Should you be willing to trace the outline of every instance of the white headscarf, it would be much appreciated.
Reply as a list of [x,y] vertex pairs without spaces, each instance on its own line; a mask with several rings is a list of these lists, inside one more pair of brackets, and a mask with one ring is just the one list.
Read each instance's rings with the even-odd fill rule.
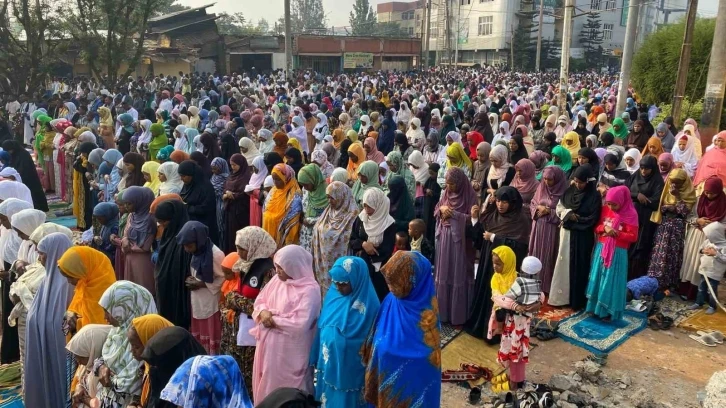
[[137,143],[137,147],[140,151],[142,144],[148,144],[151,140],[152,137],[150,129],[152,123],[150,120],[146,119],[139,122],[142,133],[138,138]]
[[[639,163],[642,157],[642,156],[639,150],[635,148],[631,148],[625,153],[623,157],[623,161],[626,165],[627,170],[632,174],[639,170]],[[629,157],[635,160],[633,166],[628,166],[626,160],[624,159]]]
[[252,173],[252,175],[248,184],[245,188],[244,192],[250,192],[260,188],[268,175],[268,170],[264,162],[264,157],[261,155],[259,155],[253,159],[251,166],[255,168],[257,171]]
[[380,245],[383,240],[383,236],[386,229],[395,222],[394,218],[389,214],[390,206],[390,201],[383,191],[379,189],[367,189],[363,196],[362,202],[375,210],[370,217],[364,209],[359,215],[368,236],[368,241],[375,246]]
[[314,136],[318,142],[322,142],[323,138],[327,135],[328,131],[328,121],[327,116],[323,113],[319,113],[315,116],[320,120],[316,125],[313,131]]
[[[674,163],[682,163],[682,167],[691,178],[695,175],[698,159],[695,148],[696,138],[688,136],[685,150],[681,151],[678,144],[679,139],[677,139],[671,151]],[[689,125],[685,125],[688,126],[693,126]]]
[[415,150],[408,156],[408,163],[417,167],[417,169],[411,169],[413,173],[416,182],[423,186],[429,178],[429,167],[420,151]]
[[239,148],[244,148],[248,151],[245,153],[240,150],[240,153],[244,156],[246,160],[248,165],[252,165],[254,160],[258,157],[261,157],[262,155],[251,139],[247,137],[242,137],[239,142]]
[[[13,214],[10,221],[12,228],[20,231],[29,237],[35,230],[37,228],[45,222],[46,214],[41,211],[33,209],[25,209]],[[37,251],[34,243],[31,240],[27,239],[21,242],[18,251],[17,259],[31,264],[37,261]]]
[[32,208],[33,201],[31,193],[28,187],[23,184],[22,182],[9,180],[2,180],[0,183],[0,200],[7,200],[11,198],[16,198],[26,202],[30,203]]
[[[0,226],[0,268],[3,262],[12,263],[17,259],[19,249],[22,241],[14,229],[6,229],[4,226]],[[21,211],[27,209],[31,209],[33,206],[29,202],[15,198],[9,198],[0,203],[0,213],[10,219],[12,219],[12,216]]]
[[274,151],[275,144],[273,139],[273,135],[271,131],[267,129],[261,129],[257,134],[259,140],[259,144],[258,151],[263,155],[270,152]]
[[174,162],[165,162],[159,166],[157,173],[165,175],[166,181],[159,184],[159,195],[170,194],[174,193],[179,194],[184,185],[178,173],[178,164]]

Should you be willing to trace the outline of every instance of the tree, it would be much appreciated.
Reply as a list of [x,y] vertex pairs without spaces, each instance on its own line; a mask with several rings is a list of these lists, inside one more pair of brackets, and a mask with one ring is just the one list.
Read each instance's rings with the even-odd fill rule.
[[349,22],[351,26],[353,35],[364,36],[374,35],[377,28],[377,21],[375,13],[370,5],[368,0],[355,0],[355,2],[349,16]]
[[257,35],[265,33],[259,29],[259,24],[255,26],[248,22],[241,11],[230,15],[223,12],[217,20],[218,29],[220,34],[225,35],[236,35],[240,36],[249,35]]
[[[60,21],[81,49],[81,56],[88,65],[92,74],[100,78],[106,72],[110,84],[116,84],[118,78],[126,78],[134,71],[144,51],[144,45],[149,19],[157,13],[160,7],[168,3],[163,0],[128,0],[124,1],[108,0],[76,0],[74,9],[70,7],[64,9]],[[124,73],[118,74],[122,64],[127,64]]]
[[280,36],[285,34],[285,21],[284,16],[281,16],[276,22],[275,26],[273,30],[273,34]]
[[291,24],[292,32],[297,33],[307,33],[324,31],[326,26],[326,20],[322,0],[294,0],[291,5]]
[[380,23],[377,23],[377,27],[375,31],[376,35],[384,37],[396,38],[409,37],[411,36],[407,30],[403,28],[396,22],[384,22]]
[[64,51],[65,45],[60,41],[62,34],[58,26],[54,24],[53,14],[57,11],[57,3],[47,0],[6,0],[0,6],[0,90],[9,93],[33,92],[42,88],[45,80],[54,65],[58,60],[58,55]]
[[583,26],[579,36],[579,42],[583,49],[584,53],[585,62],[588,68],[599,68],[602,64],[602,59],[603,55],[601,45],[603,41],[603,37],[601,29],[602,25],[598,14],[588,14],[586,23]]
[[269,24],[267,20],[263,18],[262,18],[258,21],[256,29],[259,33],[264,34],[269,34],[270,30],[270,28]]
[[190,9],[190,7],[174,3],[174,0],[162,0],[162,4],[160,4],[158,8],[154,14],[156,16],[160,16],[169,14]]
[[[634,55],[631,73],[631,83],[643,101],[647,103],[671,103],[673,98],[685,25],[685,21],[665,26],[647,36]],[[697,19],[694,29],[691,53],[690,68],[687,78],[685,95],[689,97],[693,96],[694,102],[701,98],[705,91],[706,79],[715,26],[715,19]]]
[[517,28],[514,32],[511,41],[513,41],[515,45],[515,51],[513,61],[514,66],[512,67],[514,70],[527,71],[534,71],[536,55],[536,39],[532,36],[537,32],[537,28],[527,24],[519,24]]
[[553,39],[542,39],[541,55],[540,68],[543,70],[552,69],[556,69],[560,67],[561,55],[561,41]]

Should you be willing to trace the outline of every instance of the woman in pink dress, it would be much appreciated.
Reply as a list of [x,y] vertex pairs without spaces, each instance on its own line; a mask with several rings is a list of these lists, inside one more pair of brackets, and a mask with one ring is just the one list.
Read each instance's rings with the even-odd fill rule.
[[252,167],[252,175],[250,180],[244,191],[250,196],[250,226],[262,226],[262,205],[258,202],[260,191],[264,181],[268,174],[268,170],[264,162],[264,156],[260,155],[253,160]]

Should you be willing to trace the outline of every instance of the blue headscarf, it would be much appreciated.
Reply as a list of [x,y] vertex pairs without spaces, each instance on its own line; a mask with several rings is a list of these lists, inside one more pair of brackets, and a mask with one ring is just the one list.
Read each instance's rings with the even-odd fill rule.
[[207,283],[211,283],[214,281],[213,256],[213,244],[209,237],[209,228],[200,222],[196,221],[188,221],[181,229],[177,236],[177,243],[180,245],[196,243],[196,252],[192,253],[191,267],[195,269],[201,280]]
[[[364,385],[365,369],[361,362],[360,350],[372,326],[381,305],[369,277],[369,272],[366,262],[359,257],[347,256],[338,259],[329,272],[333,283],[326,294],[318,324],[319,342],[315,343],[311,355],[311,362],[319,369],[315,396],[319,399],[326,388],[342,390],[359,396]],[[352,293],[342,296],[334,282],[350,282]],[[329,406],[351,406],[343,401],[330,400],[332,396],[326,394]]]
[[116,234],[118,233],[119,213],[119,208],[115,203],[109,202],[101,202],[94,207],[92,216],[105,218],[106,223],[101,225],[100,232],[100,236],[105,244],[110,241],[110,237],[114,232],[114,227],[116,230]]
[[213,408],[252,408],[253,405],[247,393],[244,380],[235,359],[226,355],[217,356],[196,356],[185,361],[176,371],[169,382],[161,393],[161,399],[184,408],[208,407]]
[[[367,367],[367,379],[366,400],[375,405],[393,406],[408,401],[410,406],[425,407],[440,406],[441,376],[440,323],[430,262],[419,252],[397,251],[381,270],[385,277],[392,291],[385,297],[378,314],[374,328],[365,343],[362,350]],[[392,396],[393,401],[385,401],[386,396]]]
[[103,160],[110,163],[112,165],[110,166],[115,166],[119,160],[123,159],[123,154],[119,151],[115,149],[109,149],[104,152],[104,153],[102,157]]
[[201,109],[199,112],[200,121],[200,125],[201,129],[205,129],[207,125],[208,121],[209,111],[206,109]]

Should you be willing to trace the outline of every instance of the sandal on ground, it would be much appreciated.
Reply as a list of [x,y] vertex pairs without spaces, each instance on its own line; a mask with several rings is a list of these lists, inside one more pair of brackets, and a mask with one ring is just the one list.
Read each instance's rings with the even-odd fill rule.
[[716,342],[714,338],[707,334],[706,334],[699,336],[693,335],[689,335],[689,339],[690,338],[700,343],[705,346],[712,347],[716,347]]
[[510,390],[509,383],[508,381],[503,383],[495,384],[491,387],[491,391],[496,394],[500,394],[502,393],[509,392]]
[[477,387],[473,387],[470,391],[468,399],[470,404],[473,405],[477,405],[481,400],[481,389]]
[[493,408],[514,408],[515,404],[514,397],[512,393],[511,392],[507,392],[503,399],[501,398],[497,398],[492,402],[494,403]]
[[491,379],[491,381],[493,385],[505,383],[508,383],[509,381],[508,375],[505,373],[502,374],[497,376]]
[[723,344],[725,338],[724,334],[719,331],[715,330],[717,331],[702,332],[704,331],[697,331],[697,335],[702,335],[706,334],[711,336],[715,341],[718,344]]

